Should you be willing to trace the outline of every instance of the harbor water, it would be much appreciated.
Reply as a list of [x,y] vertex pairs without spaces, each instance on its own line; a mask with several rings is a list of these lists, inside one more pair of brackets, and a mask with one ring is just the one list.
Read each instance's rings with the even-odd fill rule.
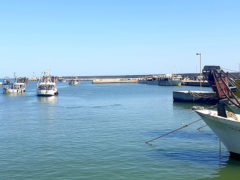
[[99,179],[106,180],[129,179],[133,180],[158,179],[226,179],[236,179],[239,174],[240,163],[229,159],[227,150],[222,145],[221,157],[219,153],[219,140],[208,127],[197,129],[205,125],[203,121],[148,144],[144,142],[181,126],[185,123],[189,123],[200,118],[196,113],[191,110],[193,104],[179,103],[173,103],[172,92],[179,90],[197,90],[197,87],[167,87],[133,83],[127,84],[92,84],[88,82],[81,82],[76,86],[70,86],[66,83],[58,83],[59,93],[58,97],[36,97],[36,82],[30,82],[27,87],[26,94],[18,96],[0,94],[0,179],[7,180],[15,179],[22,180],[49,180],[53,179],[64,180],[82,179],[86,180]]

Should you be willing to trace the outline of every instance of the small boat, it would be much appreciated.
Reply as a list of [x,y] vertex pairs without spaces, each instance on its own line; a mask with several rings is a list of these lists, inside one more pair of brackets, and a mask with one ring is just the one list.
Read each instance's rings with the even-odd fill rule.
[[4,81],[2,85],[3,89],[3,93],[6,94],[18,94],[25,93],[26,89],[26,83],[22,82],[19,82],[14,72],[15,81],[13,82],[9,81],[11,80],[4,79]]
[[79,83],[79,81],[75,79],[69,81],[69,85],[74,86],[78,85]]
[[49,73],[48,72],[44,72],[44,75],[40,81],[37,85],[37,95],[40,96],[53,96],[58,95],[58,90],[56,84],[52,79]]
[[3,87],[3,93],[6,94],[18,94],[25,93],[26,88],[26,84],[24,83],[13,82],[13,83],[7,80],[5,82],[4,80]]
[[219,116],[217,111],[211,110],[203,109],[201,110],[195,110],[202,118],[205,122],[219,138],[223,143],[226,147],[229,152],[230,152],[230,156],[236,158],[240,159],[240,145],[239,141],[240,137],[240,115],[228,111],[226,112],[227,116],[228,117]]

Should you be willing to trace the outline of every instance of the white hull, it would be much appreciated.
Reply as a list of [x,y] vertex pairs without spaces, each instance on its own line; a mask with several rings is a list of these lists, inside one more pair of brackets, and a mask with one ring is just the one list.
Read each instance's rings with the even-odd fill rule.
[[40,96],[53,96],[58,95],[58,91],[56,90],[37,90],[37,95]]
[[196,111],[219,138],[223,143],[231,154],[232,155],[240,155],[240,142],[239,144],[240,136],[240,115],[236,115],[234,119],[234,117],[231,117],[225,118],[217,115],[217,111],[207,110],[196,110]]
[[25,89],[5,89],[4,87],[3,92],[5,94],[18,94],[25,93]]
[[78,85],[80,83],[77,81],[71,81],[70,80],[69,85],[74,86]]

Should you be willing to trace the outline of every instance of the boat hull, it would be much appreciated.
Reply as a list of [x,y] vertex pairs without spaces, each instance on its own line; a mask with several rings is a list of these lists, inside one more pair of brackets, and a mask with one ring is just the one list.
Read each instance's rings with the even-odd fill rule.
[[4,88],[3,90],[3,94],[20,94],[25,93],[25,89],[8,89]]
[[74,82],[69,82],[69,85],[72,86],[76,86],[80,83],[77,81],[72,81]]
[[[224,145],[225,145],[227,149],[230,153],[232,157],[240,157],[240,145],[239,141],[240,137],[240,121],[233,118],[226,118],[218,116],[216,111],[204,110],[196,110],[196,111],[202,118],[205,122],[219,138]],[[240,116],[238,115],[235,116],[239,118]]]
[[50,96],[54,96],[58,95],[58,91],[54,90],[37,90],[37,95],[40,96],[46,96],[44,97]]
[[152,85],[158,85],[159,84],[158,80],[153,80],[151,81],[146,81],[147,84]]
[[159,86],[181,86],[181,80],[159,80],[158,83]]

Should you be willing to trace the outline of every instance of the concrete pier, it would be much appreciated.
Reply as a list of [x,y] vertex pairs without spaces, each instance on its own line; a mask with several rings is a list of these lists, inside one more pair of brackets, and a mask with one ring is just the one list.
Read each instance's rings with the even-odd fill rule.
[[[184,80],[180,83],[182,83],[182,85],[187,86],[200,86],[200,81],[194,80]],[[201,86],[204,87],[209,87],[208,81],[204,80],[206,81],[201,81]]]
[[215,92],[211,91],[173,91],[173,98],[174,102],[187,102],[204,103],[211,103],[209,104],[217,103],[218,101],[218,97],[217,97]]
[[111,79],[95,79],[91,82],[94,84],[98,84],[111,83],[137,83],[138,81],[138,79],[125,79],[117,78],[113,78]]

